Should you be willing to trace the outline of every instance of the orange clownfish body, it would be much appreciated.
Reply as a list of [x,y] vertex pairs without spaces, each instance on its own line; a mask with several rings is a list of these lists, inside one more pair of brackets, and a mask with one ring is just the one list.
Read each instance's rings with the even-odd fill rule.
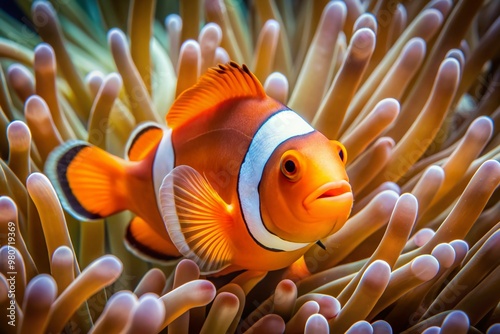
[[143,123],[134,133],[128,147],[128,160],[121,159],[85,142],[71,141],[56,149],[49,158],[46,170],[67,210],[81,220],[99,219],[123,210],[130,210],[137,215],[129,225],[125,239],[129,249],[148,260],[167,261],[185,257],[194,260],[205,274],[220,274],[243,269],[263,271],[276,270],[290,265],[302,256],[306,250],[319,240],[337,231],[348,219],[353,199],[345,168],[346,153],[342,145],[335,141],[331,141],[315,130],[297,114],[281,103],[267,96],[258,80],[245,66],[230,63],[209,70],[195,86],[182,93],[172,106],[167,116],[167,128],[151,123]]

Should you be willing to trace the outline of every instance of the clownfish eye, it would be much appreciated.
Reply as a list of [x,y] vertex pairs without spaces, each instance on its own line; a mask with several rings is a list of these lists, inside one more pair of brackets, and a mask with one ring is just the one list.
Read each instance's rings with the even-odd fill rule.
[[344,145],[337,141],[333,141],[333,139],[331,142],[334,147],[334,148],[338,153],[339,157],[344,165],[346,164],[347,160],[347,153],[345,148]]
[[283,175],[290,181],[295,182],[299,180],[301,175],[300,165],[299,161],[299,157],[296,151],[288,151],[283,154],[280,163],[280,169]]
[[284,165],[284,168],[288,174],[292,174],[296,172],[296,166],[293,160],[287,160]]

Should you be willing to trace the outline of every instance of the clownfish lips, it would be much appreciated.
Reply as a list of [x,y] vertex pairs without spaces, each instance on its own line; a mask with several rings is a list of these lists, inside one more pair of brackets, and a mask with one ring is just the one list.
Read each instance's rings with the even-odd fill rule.
[[335,218],[335,217],[348,215],[352,207],[353,197],[350,185],[346,180],[340,180],[342,181],[329,182],[319,187],[309,195],[308,195],[304,201],[304,207],[311,216],[315,218]]

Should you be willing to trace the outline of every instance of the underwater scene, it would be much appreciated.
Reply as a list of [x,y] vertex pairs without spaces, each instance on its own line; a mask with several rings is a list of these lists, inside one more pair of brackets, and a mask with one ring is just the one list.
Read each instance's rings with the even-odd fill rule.
[[129,0],[4,0],[0,4],[0,333],[489,333],[500,332],[500,0],[314,0],[183,0],[179,1]]

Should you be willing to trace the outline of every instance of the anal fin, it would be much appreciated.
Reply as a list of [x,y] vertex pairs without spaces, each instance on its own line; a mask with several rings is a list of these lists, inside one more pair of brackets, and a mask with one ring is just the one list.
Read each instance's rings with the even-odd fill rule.
[[231,265],[232,254],[234,250],[231,235],[234,225],[231,206],[225,203],[204,177],[192,167],[186,166],[177,166],[164,179],[160,189],[160,200],[162,215],[171,239],[182,255],[196,262],[203,274],[212,274],[218,272]]
[[182,257],[173,244],[168,240],[163,237],[150,227],[150,225],[140,217],[134,217],[131,221],[126,231],[125,242],[127,248],[136,255],[148,261],[163,264],[171,264],[178,261]]

